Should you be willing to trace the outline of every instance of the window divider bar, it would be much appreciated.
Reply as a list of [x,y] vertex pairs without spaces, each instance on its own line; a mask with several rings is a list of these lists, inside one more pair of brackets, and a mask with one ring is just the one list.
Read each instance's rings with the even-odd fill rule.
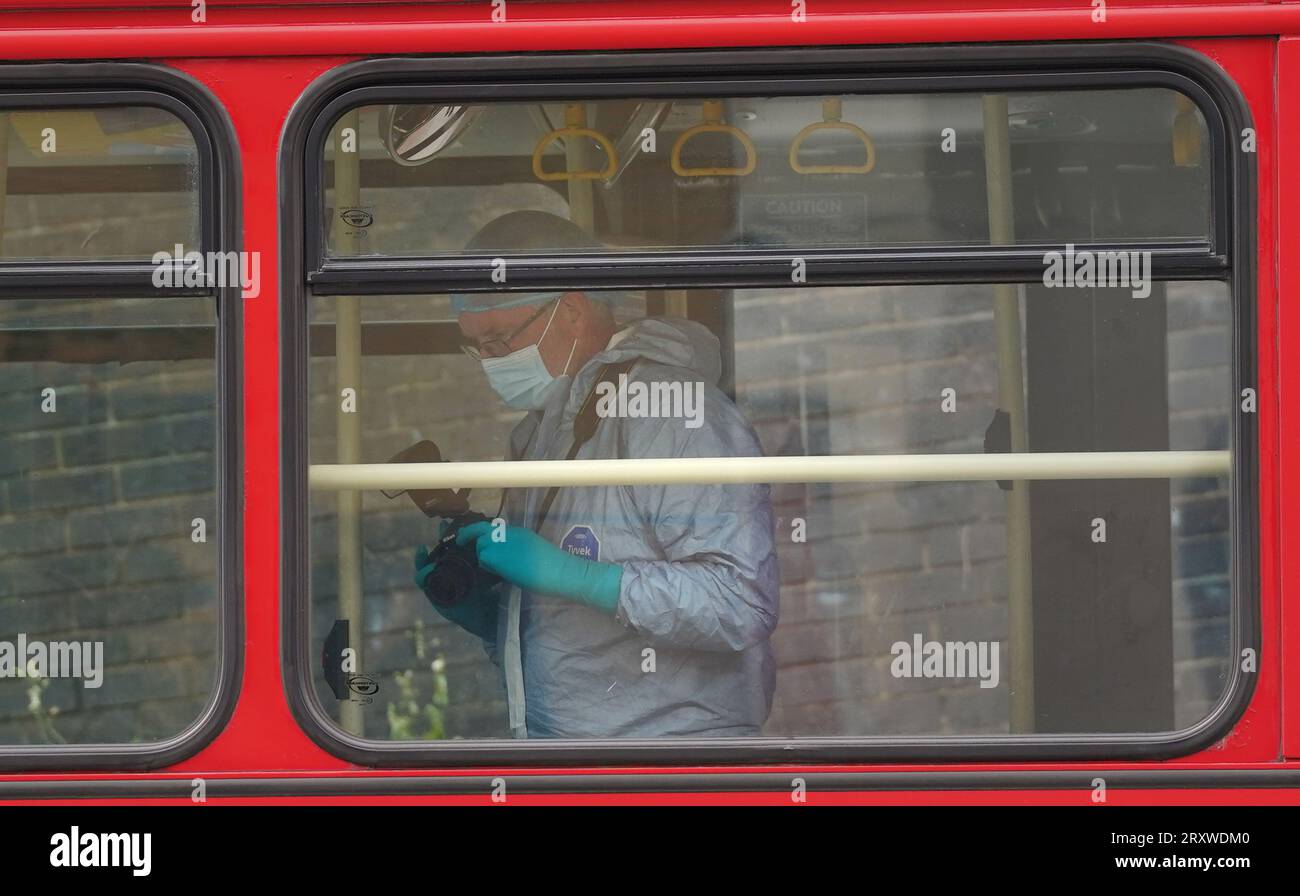
[[[538,288],[652,288],[701,286],[854,285],[889,283],[1043,282],[1048,253],[1072,251],[1065,244],[1009,248],[967,248],[926,251],[875,250],[655,252],[609,253],[564,256],[522,255],[505,258],[505,280],[492,278],[494,257],[482,256],[333,259],[307,275],[307,282],[318,295],[461,291],[470,292],[505,292]],[[1168,244],[1072,244],[1074,253],[1149,253],[1149,275],[1157,279],[1221,279],[1229,273],[1228,257],[1213,253],[1208,242]],[[805,277],[798,284],[791,275],[798,263]]]
[[151,261],[114,261],[77,262],[53,261],[0,262],[0,297],[30,299],[63,298],[202,296],[215,294],[216,290],[209,286],[183,287],[159,287],[154,284],[155,265]]

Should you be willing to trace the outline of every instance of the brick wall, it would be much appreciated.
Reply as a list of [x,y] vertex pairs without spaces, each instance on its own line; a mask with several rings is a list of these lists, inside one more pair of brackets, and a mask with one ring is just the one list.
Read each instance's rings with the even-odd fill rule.
[[[1004,494],[991,482],[778,487],[778,516],[807,516],[809,539],[804,550],[788,544],[782,554],[782,620],[775,639],[780,665],[777,697],[767,734],[993,734],[1009,730]],[[989,287],[891,287],[873,291],[868,301],[850,291],[820,290],[797,303],[788,295],[754,292],[737,299],[737,396],[771,453],[982,452],[984,431],[997,407],[997,373]],[[1175,659],[1174,680],[1177,725],[1187,726],[1207,715],[1224,686],[1229,596],[1226,479],[1173,481]],[[1168,291],[1170,436],[1173,450],[1226,448],[1230,397],[1228,303],[1221,286],[1171,283]],[[895,679],[889,674],[890,646],[917,633],[934,640],[996,640],[1002,642],[1001,688],[983,689],[974,681]],[[939,392],[947,386],[957,390],[956,413],[940,413]]]
[[[0,474],[0,639],[12,641],[20,631],[31,640],[104,641],[103,686],[90,690],[74,679],[52,679],[40,695],[45,725],[30,704],[31,679],[0,679],[0,743],[12,744],[152,741],[175,735],[196,719],[213,690],[215,671],[217,524],[215,497],[215,376],[212,360],[91,364],[10,361],[21,328],[125,324],[212,323],[210,304],[187,300],[148,303],[117,299],[103,304],[68,301],[0,303]],[[205,519],[207,543],[191,541],[192,519]],[[42,413],[42,389],[55,389],[55,413]]]

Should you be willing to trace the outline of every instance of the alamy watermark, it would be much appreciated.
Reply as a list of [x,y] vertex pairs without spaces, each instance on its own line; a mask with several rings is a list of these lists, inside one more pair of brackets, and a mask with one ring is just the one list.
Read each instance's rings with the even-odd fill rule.
[[0,678],[31,678],[35,679],[80,678],[84,688],[98,689],[103,683],[103,659],[104,645],[102,641],[53,641],[28,640],[26,634],[20,632],[13,641],[0,641]]
[[1042,281],[1045,287],[1130,288],[1133,298],[1147,298],[1151,293],[1151,253],[1147,251],[1110,251],[1076,250],[1073,244],[1066,244],[1065,252],[1049,251],[1043,257],[1044,271]]
[[151,259],[153,266],[152,283],[155,288],[225,288],[238,286],[241,290],[241,298],[250,299],[260,296],[260,252],[200,252],[193,250],[187,252],[182,244],[175,244],[173,252],[163,251],[154,253]]
[[996,688],[1000,680],[1000,642],[994,641],[939,642],[926,640],[918,633],[913,635],[912,641],[897,641],[891,647],[891,674],[896,678],[945,678],[950,679],[979,678],[981,688]]
[[630,381],[627,374],[619,374],[617,386],[606,380],[596,385],[596,413],[601,418],[615,417],[626,418],[683,418],[687,429],[699,428],[703,425],[704,387],[703,381],[687,382],[677,381],[657,382]]
[[50,837],[51,850],[49,860],[51,866],[57,868],[123,867],[132,869],[132,876],[148,876],[151,872],[151,833],[104,833],[82,832],[79,827],[73,825],[68,833],[56,833]]

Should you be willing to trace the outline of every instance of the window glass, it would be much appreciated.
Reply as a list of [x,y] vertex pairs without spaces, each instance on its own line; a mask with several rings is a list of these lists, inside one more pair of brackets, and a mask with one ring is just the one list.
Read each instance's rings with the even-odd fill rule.
[[3,300],[0,306],[0,745],[143,743],[177,736],[196,720],[215,692],[217,665],[219,536],[214,302],[209,298]]
[[123,259],[148,260],[157,251],[173,252],[178,242],[187,251],[200,249],[199,154],[192,131],[172,113],[159,108],[134,106],[0,111],[0,234],[4,258],[34,260]]
[[[317,699],[345,729],[376,739],[836,736],[1146,733],[1182,729],[1210,715],[1229,681],[1232,540],[1228,480],[1232,401],[1231,298],[1220,282],[1157,283],[1140,299],[1131,290],[982,285],[692,290],[513,296],[401,296],[312,299],[309,422],[311,643]],[[557,490],[538,539],[529,537],[547,488],[473,488],[467,507],[506,524],[475,541],[507,581],[495,585],[479,565],[470,598],[441,608],[432,601],[456,592],[454,563],[414,584],[443,528],[424,495],[387,497],[380,482],[342,488],[325,480],[339,462],[381,464],[420,440],[435,442],[444,461],[564,458],[581,404],[604,364],[631,360],[576,459],[614,458],[791,462],[858,458],[877,475],[856,481],[820,481],[815,473],[725,483],[702,474],[690,482],[568,486]],[[1008,450],[1021,437],[1030,452],[1066,458],[1062,478],[1015,482],[956,471],[965,458]],[[1023,383],[1023,413],[1009,418],[1004,383],[1017,374]],[[614,335],[594,348],[579,323],[604,317]],[[1131,479],[1132,452],[1146,452],[1164,466]],[[889,473],[898,455],[929,464]],[[342,673],[343,649],[356,650],[359,664]],[[459,350],[458,341],[478,349],[486,364]],[[566,372],[566,354],[588,359]]]
[[[459,252],[502,202],[588,221],[609,249],[942,246],[1022,243],[1207,240],[1211,231],[1207,130],[1199,110],[1183,95],[1162,87],[982,95],[974,93],[649,99],[455,105],[408,104],[363,106],[334,123],[324,162],[324,245],[332,256],[398,256]],[[1009,238],[990,239],[984,141],[1001,139],[1003,122],[1011,158],[1012,225]],[[531,251],[574,251],[555,238],[529,247]],[[997,122],[998,133],[985,133],[985,120]]]

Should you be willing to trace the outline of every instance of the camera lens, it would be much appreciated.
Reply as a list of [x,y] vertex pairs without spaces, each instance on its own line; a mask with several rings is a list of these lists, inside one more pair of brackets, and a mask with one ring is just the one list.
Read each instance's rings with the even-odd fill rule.
[[469,594],[474,584],[477,572],[475,564],[458,551],[448,549],[437,561],[426,585],[426,590],[432,601],[443,606],[452,606],[464,600]]

